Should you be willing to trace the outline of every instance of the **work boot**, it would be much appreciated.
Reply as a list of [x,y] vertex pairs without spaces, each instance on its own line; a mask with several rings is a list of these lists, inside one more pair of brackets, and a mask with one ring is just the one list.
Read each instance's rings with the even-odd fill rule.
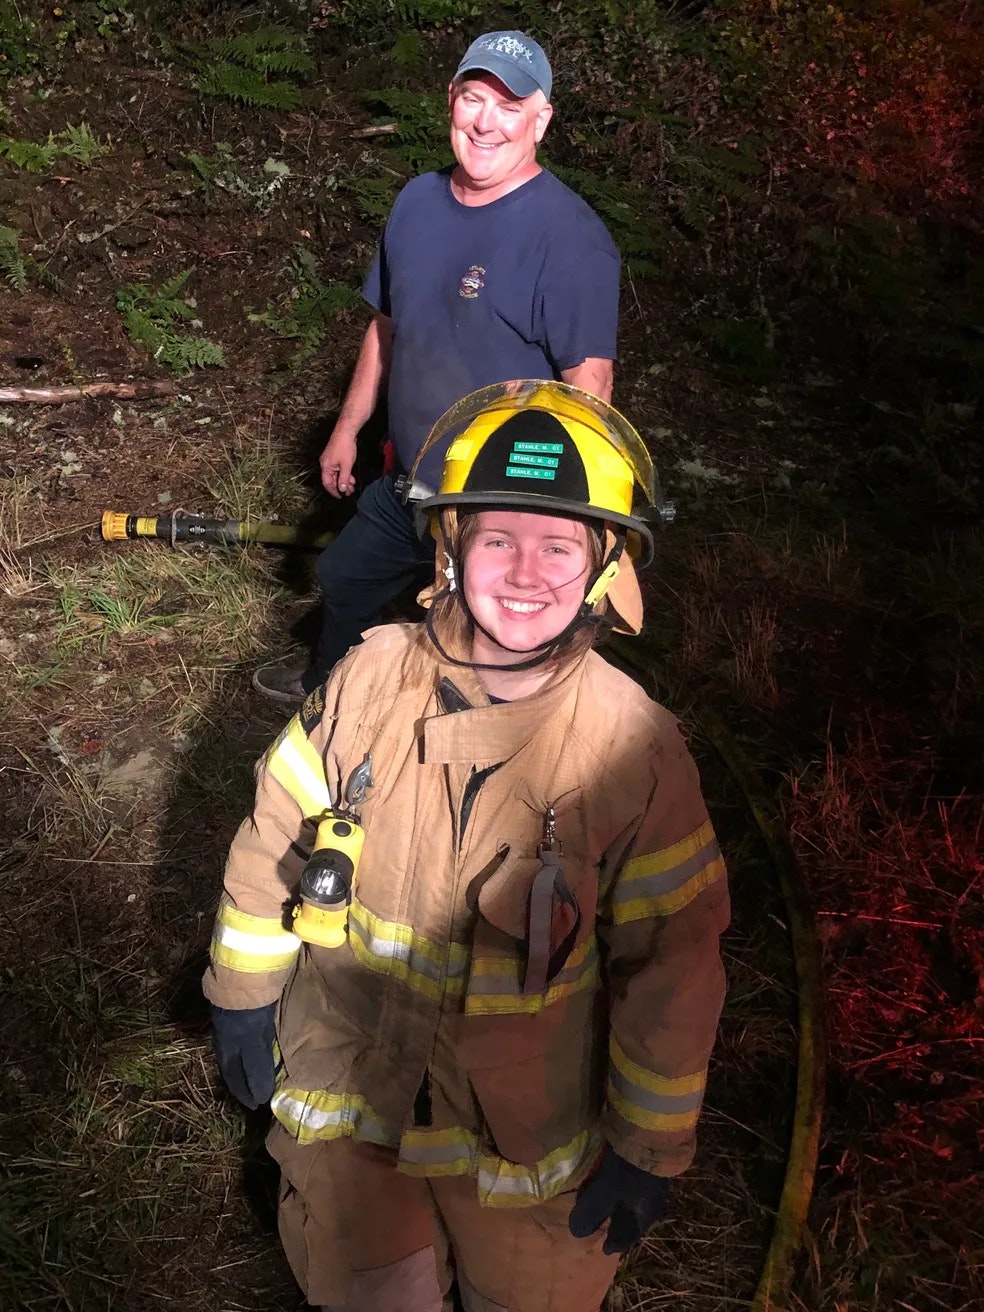
[[271,664],[259,668],[252,674],[252,686],[260,694],[282,705],[294,708],[299,707],[307,695],[301,680],[305,667],[301,665],[283,665]]

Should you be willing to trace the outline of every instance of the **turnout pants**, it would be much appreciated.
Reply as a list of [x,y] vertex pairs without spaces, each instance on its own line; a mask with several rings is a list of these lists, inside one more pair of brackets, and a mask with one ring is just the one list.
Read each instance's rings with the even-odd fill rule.
[[619,1256],[602,1254],[603,1231],[585,1239],[574,1239],[567,1226],[575,1192],[529,1207],[488,1208],[479,1205],[475,1180],[469,1177],[417,1178],[398,1173],[392,1151],[343,1139],[301,1146],[277,1124],[268,1137],[268,1148],[281,1167],[279,1226],[285,1253],[310,1305],[332,1312],[450,1312],[449,1290],[455,1278],[465,1312],[598,1312],[615,1274]]

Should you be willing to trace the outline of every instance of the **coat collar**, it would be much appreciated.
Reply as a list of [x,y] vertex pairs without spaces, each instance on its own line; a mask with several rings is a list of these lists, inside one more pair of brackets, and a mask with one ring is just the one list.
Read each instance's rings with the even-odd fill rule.
[[461,763],[480,766],[508,760],[529,743],[548,721],[555,719],[565,723],[574,707],[584,666],[584,658],[556,676],[533,696],[514,702],[492,705],[473,671],[440,665],[438,705],[449,709],[423,719],[421,726],[423,758],[426,763]]

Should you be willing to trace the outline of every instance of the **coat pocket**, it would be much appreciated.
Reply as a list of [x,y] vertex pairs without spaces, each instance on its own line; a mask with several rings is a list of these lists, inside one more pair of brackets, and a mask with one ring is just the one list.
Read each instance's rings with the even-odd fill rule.
[[596,960],[593,944],[594,897],[589,895],[591,914],[588,920],[566,874],[572,865],[549,852],[540,857],[514,856],[506,851],[493,872],[484,878],[475,896],[475,918],[465,1002],[466,1014],[536,1014],[551,998],[551,987],[562,977],[569,984],[569,972],[580,964],[590,971]]
[[506,1160],[533,1167],[553,1152],[567,1147],[595,1122],[600,1110],[602,1074],[597,1055],[603,1026],[597,1023],[597,1003],[593,994],[582,994],[537,1015],[458,1016],[456,1052],[483,1117],[493,1149]]

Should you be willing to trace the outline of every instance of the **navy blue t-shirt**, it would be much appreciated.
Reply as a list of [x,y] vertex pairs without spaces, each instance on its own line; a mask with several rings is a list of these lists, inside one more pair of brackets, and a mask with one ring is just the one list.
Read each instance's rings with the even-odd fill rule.
[[[393,320],[393,350],[388,389],[389,431],[399,464],[408,471],[434,422],[458,399],[479,387],[516,378],[559,378],[562,371],[590,358],[615,359],[620,257],[605,227],[589,205],[545,169],[514,191],[484,206],[464,206],[450,193],[450,169],[412,179],[398,195],[362,292],[373,307]],[[438,484],[444,452],[435,450],[418,473],[426,483]]]

